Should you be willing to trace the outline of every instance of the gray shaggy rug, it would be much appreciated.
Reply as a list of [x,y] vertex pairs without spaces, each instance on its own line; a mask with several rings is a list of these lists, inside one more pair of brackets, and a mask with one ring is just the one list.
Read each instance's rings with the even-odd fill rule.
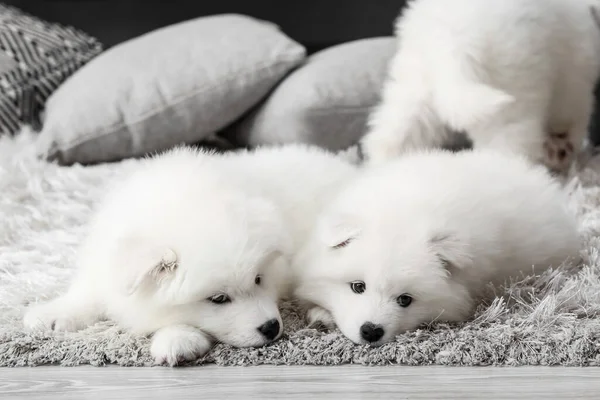
[[[600,260],[597,249],[600,244],[600,157],[596,156],[587,163],[586,168],[571,179],[566,189],[571,193],[572,206],[579,212],[581,234],[584,239],[581,265],[565,265],[542,276],[527,277],[510,285],[505,296],[486,306],[481,306],[473,320],[466,323],[453,325],[438,323],[397,337],[396,341],[377,348],[354,345],[337,331],[327,333],[305,328],[302,318],[290,303],[282,306],[287,335],[268,347],[252,349],[236,349],[226,345],[218,345],[198,364],[239,365],[278,364],[295,365],[331,365],[349,363],[372,365],[406,364],[411,365],[547,365],[592,366],[600,364]],[[148,366],[152,364],[147,338],[129,335],[110,323],[100,323],[81,332],[69,334],[30,334],[23,331],[21,318],[25,304],[56,296],[66,288],[73,272],[74,254],[95,201],[103,194],[103,186],[116,173],[137,161],[89,167],[75,166],[66,168],[37,161],[29,155],[30,135],[22,135],[16,139],[0,139],[0,366],[33,366],[47,364],[70,366],[84,364],[97,365]]]

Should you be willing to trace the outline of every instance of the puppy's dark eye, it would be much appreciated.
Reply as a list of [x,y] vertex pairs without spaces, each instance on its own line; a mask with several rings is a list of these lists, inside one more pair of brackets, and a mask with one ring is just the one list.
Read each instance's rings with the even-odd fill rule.
[[230,303],[231,301],[230,297],[225,294],[218,294],[208,298],[209,301],[215,304],[221,304]]
[[398,296],[397,300],[396,300],[399,306],[405,308],[409,306],[412,303],[413,299],[409,294],[403,294],[399,296]]
[[361,294],[365,292],[366,288],[366,286],[364,282],[362,281],[354,281],[349,283],[351,284],[350,285],[351,289],[354,293]]
[[255,283],[256,285],[260,285],[261,283],[261,276],[259,275],[258,274],[255,278]]

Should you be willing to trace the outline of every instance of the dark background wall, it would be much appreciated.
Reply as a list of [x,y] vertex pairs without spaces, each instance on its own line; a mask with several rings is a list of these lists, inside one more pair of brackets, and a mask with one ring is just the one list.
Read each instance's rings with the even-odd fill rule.
[[286,34],[308,47],[311,52],[335,44],[361,38],[391,35],[393,23],[405,1],[401,0],[217,0],[210,1],[177,0],[8,0],[4,3],[13,5],[47,20],[75,26],[95,36],[108,47],[127,39],[166,25],[200,16],[223,13],[241,13],[277,23]]

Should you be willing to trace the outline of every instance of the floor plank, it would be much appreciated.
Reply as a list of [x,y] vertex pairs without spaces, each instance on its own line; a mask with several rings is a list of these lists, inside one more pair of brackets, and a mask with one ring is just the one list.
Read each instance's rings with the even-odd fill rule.
[[68,368],[48,367],[0,369],[0,399],[114,399],[258,399],[274,398],[281,399],[304,399],[309,398],[328,399],[341,398],[345,400],[360,399],[512,399],[600,399],[600,368],[568,368],[546,367],[498,368],[404,367],[375,367],[353,366],[325,367],[226,367],[206,367],[173,369],[158,367],[153,368],[85,367]]

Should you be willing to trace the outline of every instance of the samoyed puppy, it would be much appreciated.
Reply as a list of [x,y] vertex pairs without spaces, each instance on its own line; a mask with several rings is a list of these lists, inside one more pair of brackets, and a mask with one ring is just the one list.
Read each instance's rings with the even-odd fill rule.
[[364,169],[324,209],[306,246],[298,254],[293,266],[297,282],[295,296],[309,306],[308,318],[311,324],[337,325],[344,335],[356,343],[378,345],[392,340],[399,334],[435,320],[462,321],[471,317],[476,305],[508,279],[558,266],[569,258],[577,258],[580,246],[575,216],[568,209],[564,192],[543,166],[534,166],[524,158],[492,150],[467,151],[458,153],[439,150],[412,153],[384,165]]
[[594,104],[594,87],[600,72],[600,32],[596,17],[599,0],[455,0],[412,0],[397,21],[395,29],[398,40],[397,53],[390,63],[388,80],[384,85],[380,103],[370,115],[367,132],[360,143],[367,162],[374,164],[384,162],[406,151],[422,148],[440,147],[449,140],[451,132],[467,132],[475,147],[492,148],[521,154],[559,174],[567,172],[584,145]]
[[89,232],[80,249],[77,274],[65,295],[49,302],[31,307],[23,317],[26,328],[60,331],[77,331],[102,319],[111,319],[132,333],[153,334],[151,353],[157,362],[172,365],[201,356],[217,341],[240,347],[264,345],[280,337],[283,327],[277,304],[279,298],[286,295],[290,259],[308,234],[322,203],[332,196],[339,184],[353,173],[355,167],[330,153],[305,146],[286,146],[223,154],[212,154],[186,148],[179,148],[145,160],[112,187],[91,221]]

